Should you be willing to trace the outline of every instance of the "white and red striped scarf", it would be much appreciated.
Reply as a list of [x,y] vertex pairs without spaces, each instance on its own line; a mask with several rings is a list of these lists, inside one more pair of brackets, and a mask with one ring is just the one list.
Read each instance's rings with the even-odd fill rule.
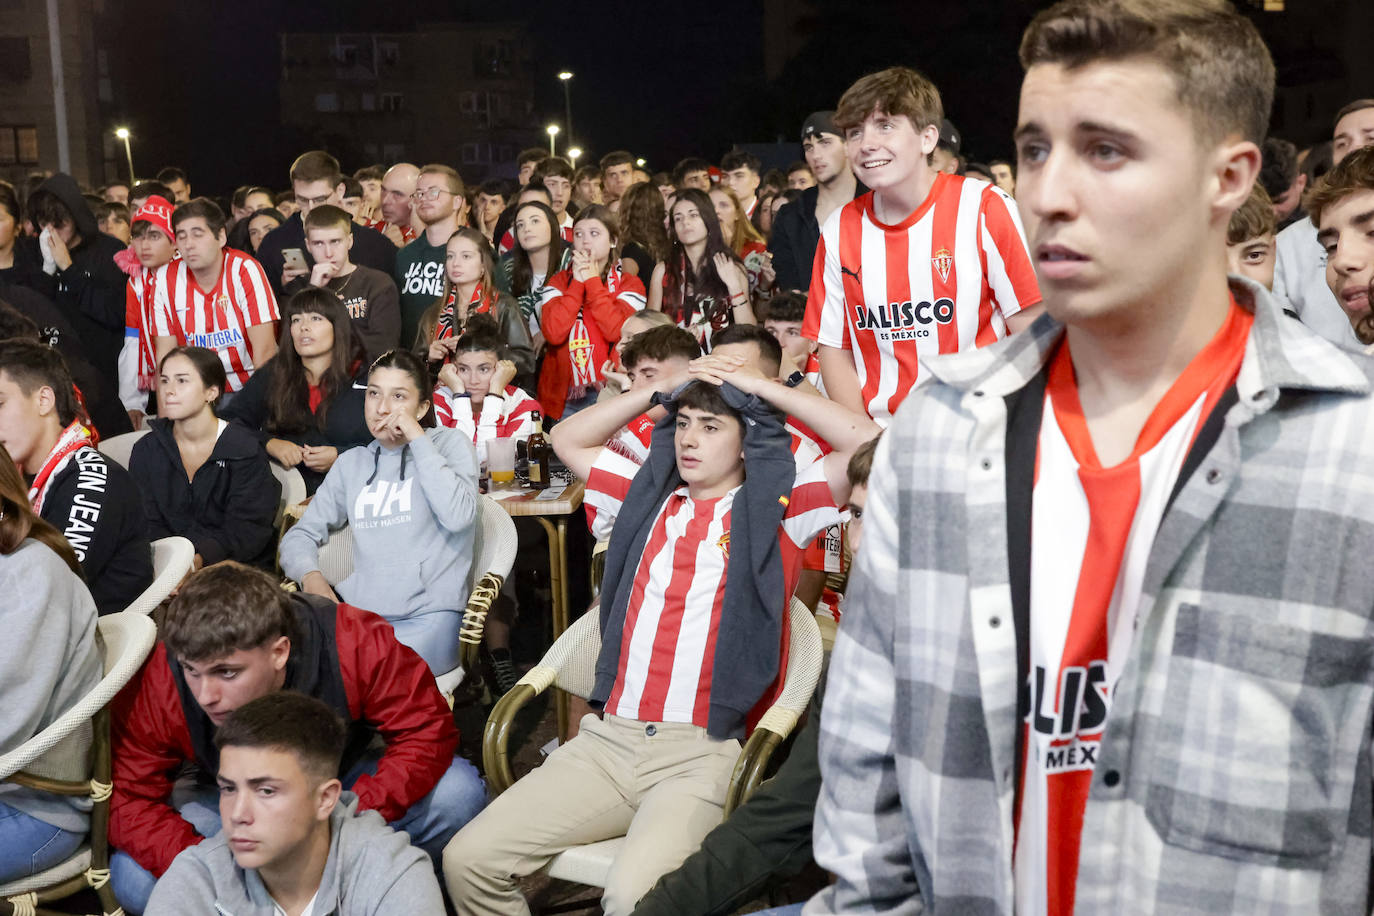
[[28,497],[35,512],[41,514],[43,502],[52,479],[66,466],[73,454],[82,449],[94,446],[91,430],[88,429],[77,419],[64,429],[57,442],[44,461],[29,490]]

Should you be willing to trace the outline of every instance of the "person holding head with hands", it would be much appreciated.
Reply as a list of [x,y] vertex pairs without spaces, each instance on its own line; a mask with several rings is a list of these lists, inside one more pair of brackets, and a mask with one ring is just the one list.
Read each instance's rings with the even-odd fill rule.
[[439,914],[444,907],[431,862],[400,833],[387,826],[375,811],[359,811],[357,796],[343,790],[338,774],[348,734],[336,713],[319,699],[284,689],[249,702],[229,715],[214,737],[219,756],[217,779],[221,832],[180,853],[156,886],[145,913],[152,916],[219,910],[242,916],[270,916],[331,913],[340,916],[387,916],[394,913]]
[[460,431],[435,427],[432,381],[423,362],[406,349],[385,353],[371,366],[366,389],[365,416],[374,441],[338,457],[298,523],[281,539],[281,569],[309,594],[335,598],[336,591],[319,570],[319,549],[333,532],[347,523],[354,540],[354,572],[337,585],[337,596],[352,605],[378,613],[393,625],[399,641],[415,650],[438,675],[458,667],[459,632],[473,550],[477,492],[477,462],[471,441]]
[[436,418],[443,426],[456,429],[469,436],[478,449],[480,459],[486,442],[494,438],[526,439],[536,428],[534,415],[541,410],[539,403],[526,392],[512,383],[517,373],[515,362],[500,358],[501,339],[498,327],[486,315],[474,315],[462,335],[456,339],[450,362],[440,370],[435,395]]

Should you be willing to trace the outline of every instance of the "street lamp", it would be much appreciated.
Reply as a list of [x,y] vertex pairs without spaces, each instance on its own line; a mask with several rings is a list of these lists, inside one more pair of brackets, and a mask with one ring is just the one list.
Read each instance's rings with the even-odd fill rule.
[[569,147],[566,151],[569,158],[575,167],[577,161],[583,153],[583,150],[579,147]]
[[129,180],[131,189],[136,182],[130,142],[131,134],[127,127],[120,127],[115,130],[115,134],[117,138],[123,141],[129,170]]
[[555,144],[555,139],[560,129],[558,125],[554,124],[547,125],[546,131],[549,137],[550,151],[551,156],[556,155]]
[[565,100],[565,121],[568,137],[568,142],[571,142],[573,137],[571,115],[570,88],[570,82],[574,75],[571,71],[564,70],[558,73],[558,78],[562,84],[564,90]]
[[635,160],[636,166],[641,169],[645,167],[647,161],[643,158],[639,158]]

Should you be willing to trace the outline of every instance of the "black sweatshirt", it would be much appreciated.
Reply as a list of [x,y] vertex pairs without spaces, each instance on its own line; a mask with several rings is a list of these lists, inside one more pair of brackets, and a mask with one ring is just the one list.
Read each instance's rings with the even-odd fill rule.
[[[270,399],[277,366],[277,357],[261,366],[221,413],[221,417],[243,425],[264,445],[272,438],[279,438],[299,445],[332,446],[341,454],[352,447],[368,444],[374,438],[367,427],[364,415],[365,392],[368,366],[361,366],[350,387],[341,391],[329,402],[323,429],[313,425],[309,429],[290,432],[274,431],[268,428]],[[304,478],[308,495],[313,495],[325,476],[301,464],[296,467]]]
[[281,487],[271,471],[268,457],[254,434],[237,424],[226,423],[209,457],[189,480],[168,419],[149,420],[149,433],[135,444],[130,459],[130,472],[142,491],[143,508],[152,537],[182,536],[191,541],[206,566],[227,559],[267,569],[272,567],[275,551],[275,519]]
[[122,611],[151,585],[153,578],[152,553],[139,490],[129,472],[97,451],[88,447],[77,451],[63,469],[51,479],[40,515],[66,537],[76,552],[100,615]]

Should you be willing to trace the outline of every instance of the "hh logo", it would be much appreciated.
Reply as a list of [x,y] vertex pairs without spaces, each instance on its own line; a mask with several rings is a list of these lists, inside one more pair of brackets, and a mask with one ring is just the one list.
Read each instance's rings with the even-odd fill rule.
[[932,258],[932,263],[935,269],[940,275],[942,282],[948,282],[949,275],[954,265],[954,260],[949,250],[941,247]]
[[399,483],[388,481],[379,481],[363,489],[355,500],[353,515],[356,519],[388,517],[398,512],[407,514],[411,509],[412,487],[414,478]]

